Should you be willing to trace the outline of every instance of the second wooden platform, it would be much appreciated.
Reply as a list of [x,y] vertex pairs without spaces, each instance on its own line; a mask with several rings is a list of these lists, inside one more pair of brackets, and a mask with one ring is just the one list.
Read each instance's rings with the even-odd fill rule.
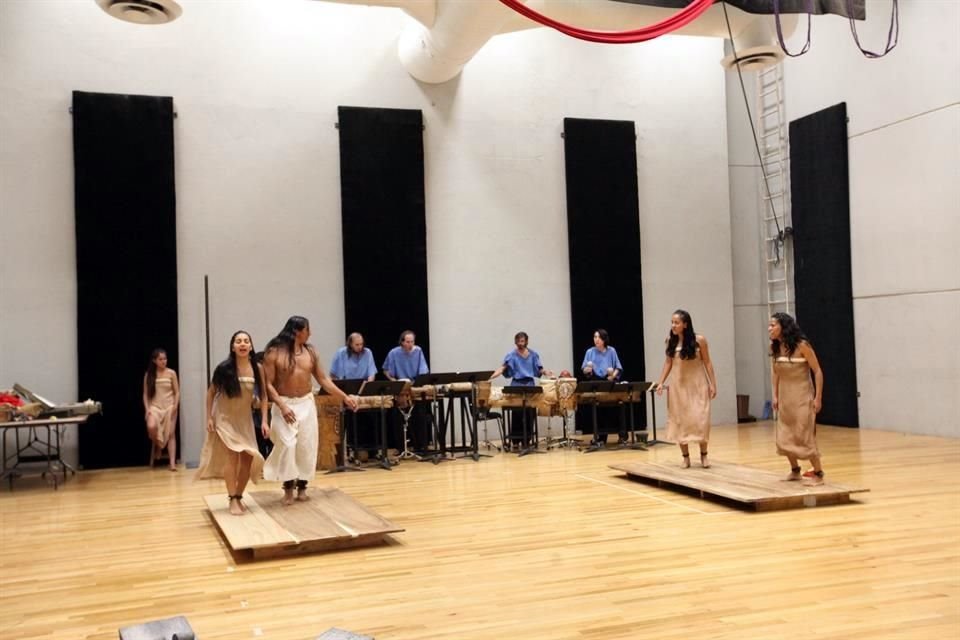
[[846,503],[850,502],[850,494],[869,491],[864,488],[854,488],[826,483],[816,486],[807,486],[798,481],[784,481],[785,475],[741,465],[718,462],[711,462],[711,467],[706,469],[695,464],[689,468],[681,468],[678,463],[635,462],[610,465],[610,468],[627,473],[632,479],[696,491],[703,497],[716,497],[736,502],[741,506],[758,511],[765,511]]

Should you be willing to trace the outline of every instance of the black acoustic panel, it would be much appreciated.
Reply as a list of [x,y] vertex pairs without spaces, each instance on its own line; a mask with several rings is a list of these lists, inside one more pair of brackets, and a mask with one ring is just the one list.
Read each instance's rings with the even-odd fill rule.
[[636,140],[634,122],[564,118],[564,130],[569,258],[570,272],[573,364],[578,370],[586,350],[593,345],[592,338],[595,329],[604,328],[610,333],[610,345],[616,348],[623,366],[623,379],[638,381],[645,379],[642,290]]
[[346,332],[363,332],[367,345],[373,350],[378,370],[388,351],[397,345],[400,332],[407,329],[415,331],[417,342],[429,360],[429,321],[427,287],[427,260],[424,179],[423,124],[421,110],[350,107],[340,106],[339,113],[342,227],[344,267],[344,296]]
[[85,469],[143,465],[148,462],[150,444],[146,435],[142,397],[142,382],[151,350],[159,346],[167,351],[170,367],[178,368],[178,331],[175,188],[174,173],[173,98],[90,93],[73,92],[76,260],[77,270],[78,398],[102,401],[105,415],[93,419],[80,430],[80,463]]
[[851,265],[848,166],[848,146],[846,104],[842,103],[791,122],[789,126],[792,213],[794,233],[794,260],[797,320],[814,347],[825,376],[822,410],[817,421],[824,424],[859,427]]

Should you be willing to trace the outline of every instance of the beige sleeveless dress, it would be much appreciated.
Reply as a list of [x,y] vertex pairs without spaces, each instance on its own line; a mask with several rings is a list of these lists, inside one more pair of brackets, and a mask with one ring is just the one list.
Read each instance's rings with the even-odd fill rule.
[[668,440],[681,444],[709,442],[711,422],[710,414],[711,408],[708,377],[698,348],[695,358],[687,360],[680,358],[681,347],[675,350],[674,359],[670,375],[671,381],[667,389],[668,423]]
[[231,398],[224,393],[219,393],[214,400],[213,420],[215,429],[213,433],[207,431],[199,465],[195,479],[223,478],[223,470],[229,455],[233,453],[247,453],[253,457],[250,478],[255,484],[261,477],[264,460],[257,447],[252,413],[253,395],[255,380],[251,377],[239,377],[241,393],[238,397]]
[[155,393],[150,402],[149,412],[155,417],[157,425],[155,444],[160,449],[166,447],[175,428],[172,418],[175,398],[172,377],[165,376],[156,378],[155,385]]
[[805,358],[780,356],[775,359],[773,365],[778,377],[778,394],[779,406],[776,427],[776,441],[777,453],[781,455],[791,455],[799,459],[806,460],[820,456],[816,440],[816,414],[814,408],[814,387],[811,377],[810,368]]

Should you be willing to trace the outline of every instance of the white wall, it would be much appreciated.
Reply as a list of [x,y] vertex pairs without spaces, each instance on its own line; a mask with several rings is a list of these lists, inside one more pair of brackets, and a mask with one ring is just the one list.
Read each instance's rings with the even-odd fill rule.
[[[710,338],[721,390],[713,415],[718,423],[735,419],[729,210],[722,46],[718,39],[666,38],[644,45],[614,47],[582,43],[545,30],[496,37],[454,81],[440,86],[419,85],[402,69],[396,57],[396,37],[406,17],[397,11],[292,0],[184,3],[183,17],[159,28],[131,25],[108,18],[93,2],[5,0],[0,6],[0,213],[5,243],[0,255],[0,388],[18,381],[58,401],[76,399],[75,289],[71,120],[68,111],[71,90],[174,96],[178,117],[175,121],[183,451],[185,460],[196,460],[202,442],[203,344],[202,277],[211,276],[213,359],[224,356],[231,331],[245,327],[261,347],[293,312],[310,317],[319,352],[327,359],[344,337],[337,115],[337,105],[412,108],[424,111],[431,354],[433,369],[493,367],[511,346],[514,331],[525,329],[551,369],[572,368],[562,138],[562,117],[629,119],[637,121],[645,313],[650,377],[660,370],[659,345],[675,306],[691,310],[698,330]],[[508,274],[518,268],[537,276],[523,292],[507,286]],[[540,249],[534,256],[518,252],[530,240]]]
[[[960,343],[951,337],[960,322],[960,256],[955,247],[960,234],[960,39],[960,3],[947,0],[901,3],[901,44],[884,59],[866,60],[855,47],[847,21],[832,15],[814,18],[813,45],[808,55],[785,61],[787,119],[793,120],[843,101],[847,103],[848,117],[852,267],[860,422],[862,426],[917,433],[960,436]],[[753,324],[759,318],[747,306],[761,300],[753,286],[760,274],[759,264],[748,258],[734,262],[738,338],[758,333]],[[868,21],[857,26],[863,45],[881,51],[886,39],[890,2],[867,2]],[[734,254],[748,251],[750,231],[736,232],[749,223],[748,205],[733,208]],[[741,361],[738,343],[738,382],[757,390],[761,366],[745,356]],[[732,191],[747,199],[749,175],[731,167]],[[743,131],[731,133],[731,165],[744,145]],[[795,34],[788,42],[790,50],[799,50],[803,33]]]
[[769,361],[767,357],[768,343],[766,329],[768,312],[764,270],[764,249],[760,222],[763,214],[761,196],[762,182],[757,155],[750,129],[750,117],[745,106],[743,95],[745,90],[752,113],[756,111],[756,73],[743,73],[743,88],[736,72],[732,71],[726,74],[726,96],[728,127],[728,155],[730,182],[730,202],[732,246],[732,266],[734,275],[733,296],[734,301],[736,385],[737,393],[749,396],[749,414],[761,418],[764,404],[770,397]]

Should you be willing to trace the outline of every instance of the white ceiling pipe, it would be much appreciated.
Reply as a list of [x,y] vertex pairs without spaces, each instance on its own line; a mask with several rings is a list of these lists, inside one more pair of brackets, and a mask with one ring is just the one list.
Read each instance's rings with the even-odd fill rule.
[[398,49],[400,60],[409,73],[422,82],[431,83],[443,83],[457,76],[469,60],[494,36],[501,32],[503,25],[515,12],[496,0],[484,0],[477,2],[458,0],[437,0],[437,16],[431,29],[417,24],[411,24],[405,27],[399,38]]
[[[401,61],[410,74],[422,82],[442,83],[454,78],[487,41],[495,35],[540,27],[539,23],[529,20],[495,0],[325,0],[335,2],[401,8],[420,22],[406,27],[400,37],[398,48]],[[640,28],[660,21],[677,13],[676,9],[601,0],[529,0],[528,6],[558,21],[589,29],[616,31]],[[775,45],[773,16],[747,13],[728,5],[727,11],[738,49],[763,45],[783,57]],[[672,33],[680,35],[727,37],[727,28],[722,5],[715,5],[691,23]],[[797,15],[783,15],[781,20],[785,38],[792,33],[797,23]]]

